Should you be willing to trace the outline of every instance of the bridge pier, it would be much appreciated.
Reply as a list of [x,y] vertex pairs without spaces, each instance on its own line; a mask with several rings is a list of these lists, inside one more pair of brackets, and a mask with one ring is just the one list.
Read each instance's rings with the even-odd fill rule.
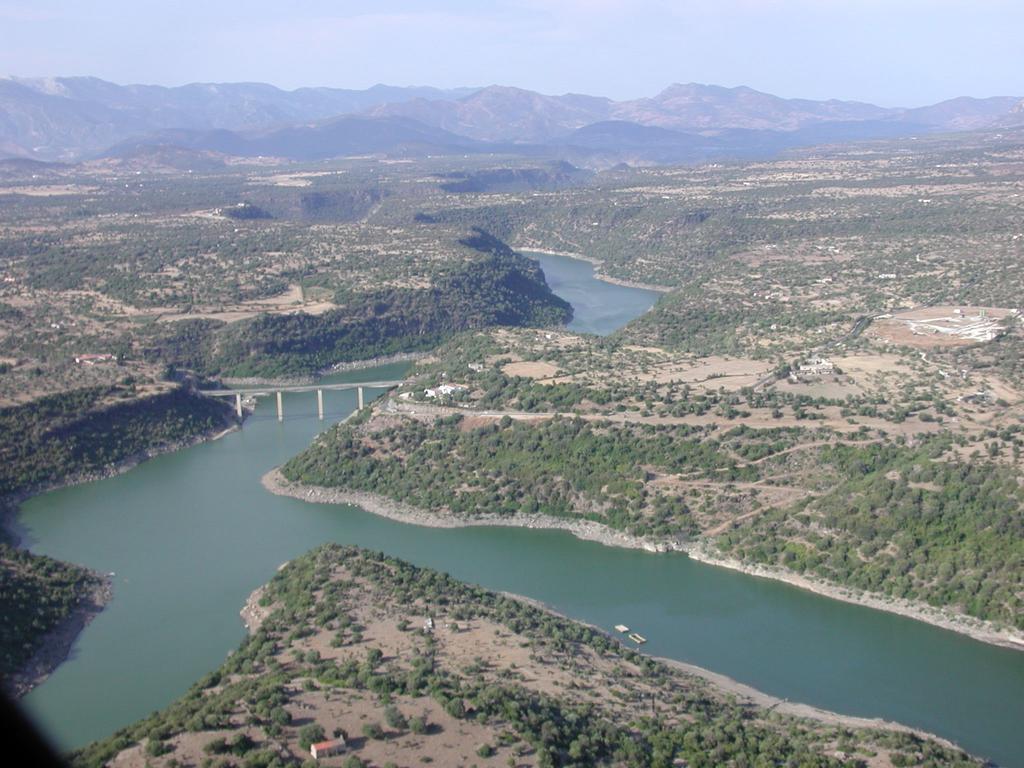
[[372,396],[368,397],[367,388],[379,390],[391,390],[401,385],[402,381],[375,381],[358,383],[328,383],[322,382],[309,385],[282,386],[274,391],[264,388],[207,390],[202,394],[217,398],[234,398],[234,409],[239,419],[244,418],[245,412],[242,399],[246,397],[260,398],[268,396],[272,391],[276,398],[277,415],[278,421],[283,421],[284,416],[283,401],[283,392],[317,392],[317,413],[320,420],[325,418],[323,391],[345,391],[356,390],[357,400],[357,408],[361,410],[366,407]]

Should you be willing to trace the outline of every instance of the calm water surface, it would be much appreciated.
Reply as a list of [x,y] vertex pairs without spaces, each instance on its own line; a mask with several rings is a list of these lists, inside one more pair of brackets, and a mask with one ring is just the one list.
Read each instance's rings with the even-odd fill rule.
[[[242,430],[220,440],[151,460],[122,476],[41,496],[25,503],[21,519],[33,550],[114,573],[114,601],[81,635],[68,662],[23,701],[31,713],[62,748],[81,746],[168,704],[198,678],[218,665],[245,635],[238,613],[250,591],[269,579],[278,565],[327,540],[371,547],[491,588],[511,591],[542,600],[563,613],[608,628],[623,622],[649,637],[648,652],[701,665],[771,693],[850,714],[897,720],[935,732],[1007,766],[1024,766],[1024,654],[991,647],[921,623],[815,596],[788,586],[688,561],[684,555],[639,553],[579,541],[564,533],[513,529],[428,529],[394,523],[346,506],[316,505],[268,494],[259,484],[259,476],[305,448],[316,433],[354,409],[355,393],[325,392],[328,421],[317,421],[313,393],[285,395],[285,423],[277,423],[272,400],[264,400]],[[606,333],[624,321],[616,312],[630,302],[635,316],[656,299],[593,280],[589,264],[543,255],[542,264],[553,285],[577,307],[573,328]],[[333,377],[351,381],[398,377],[402,365]]]
[[660,294],[653,291],[610,284],[594,279],[594,267],[588,262],[561,256],[527,252],[526,253],[540,261],[547,280],[553,291],[571,303],[574,309],[574,317],[567,327],[573,331],[605,335],[621,327],[650,308],[657,300]]

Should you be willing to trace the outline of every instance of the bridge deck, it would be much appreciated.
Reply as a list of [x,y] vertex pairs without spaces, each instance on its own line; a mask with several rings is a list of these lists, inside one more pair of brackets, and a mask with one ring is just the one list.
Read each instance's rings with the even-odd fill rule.
[[212,397],[233,397],[237,395],[269,395],[276,392],[288,393],[295,392],[314,392],[318,390],[348,390],[361,388],[370,389],[390,389],[401,385],[404,381],[382,381],[347,383],[331,383],[283,386],[273,385],[257,388],[202,390],[201,393]]

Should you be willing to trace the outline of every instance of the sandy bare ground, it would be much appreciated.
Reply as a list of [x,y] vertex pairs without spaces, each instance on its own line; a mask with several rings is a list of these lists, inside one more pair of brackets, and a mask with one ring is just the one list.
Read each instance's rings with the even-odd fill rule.
[[[626,361],[621,361],[621,366],[602,375],[626,382],[641,384],[652,382],[659,384],[686,384],[698,390],[709,391],[725,390],[732,391],[756,385],[771,369],[771,363],[742,358],[726,358],[715,356],[700,358],[681,357],[655,348],[634,348],[651,355],[661,355],[664,359],[639,366],[631,365]],[[552,384],[567,382],[578,382],[585,383],[594,379],[592,372],[581,372],[547,379],[541,382]]]
[[312,179],[327,176],[340,175],[344,171],[310,171],[308,172],[284,173],[261,176],[257,175],[249,177],[249,183],[259,185],[271,185],[285,187],[307,187],[312,185]]
[[800,381],[795,383],[787,379],[773,383],[772,388],[777,391],[817,398],[825,398],[842,400],[849,395],[858,397],[864,394],[864,390],[846,377],[827,376],[815,381]]
[[249,301],[217,309],[207,308],[185,313],[170,312],[158,314],[158,322],[171,322],[179,320],[203,318],[234,322],[261,314],[303,314],[320,315],[337,307],[333,302],[324,300],[310,301],[305,298],[302,289],[299,285],[291,285],[284,293],[272,297]]
[[186,313],[173,313],[163,314],[158,317],[156,321],[163,323],[185,320],[203,319],[220,320],[227,323],[231,323],[251,318],[261,314],[273,314],[282,315],[297,314],[320,315],[337,307],[331,302],[320,301],[308,303],[298,306],[285,308],[269,306],[265,307],[255,307],[243,309],[233,309],[202,311],[194,311]]
[[[151,319],[163,323],[197,319],[210,319],[233,322],[254,317],[260,314],[303,314],[320,315],[338,307],[330,300],[306,298],[300,285],[292,285],[279,295],[216,306],[196,306],[186,313],[172,306],[155,306],[140,308],[116,300],[94,291],[85,290],[63,292],[68,296],[79,296],[90,299],[95,303],[95,309],[113,320],[132,320]],[[31,304],[31,300],[23,299],[22,303]]]
[[[688,385],[695,389],[708,391],[722,389],[733,391],[760,383],[773,367],[772,363],[745,357],[713,355],[699,357],[658,347],[632,344],[611,348],[594,343],[592,339],[567,331],[502,328],[486,332],[501,348],[501,352],[485,357],[483,362],[489,366],[502,361],[504,374],[516,376],[527,376],[545,384],[578,383],[587,386],[606,386],[612,382],[634,386],[646,383]],[[586,350],[585,356],[571,353]]]
[[900,312],[890,317],[876,319],[868,329],[868,334],[902,346],[921,349],[964,346],[989,341],[988,335],[977,335],[984,329],[990,334],[998,334],[999,322],[1012,313],[1010,309],[994,307],[960,306],[936,306]]
[[528,377],[536,380],[549,378],[555,376],[559,371],[558,367],[550,363],[541,361],[522,361],[509,363],[502,368],[502,372],[506,375],[514,377]]
[[894,314],[893,319],[922,321],[938,317],[944,318],[957,317],[958,312],[961,319],[950,324],[954,325],[971,323],[969,319],[983,314],[993,320],[1000,320],[1014,312],[1009,308],[969,305],[939,305],[898,312]]
[[687,383],[711,382],[716,390],[719,385],[725,385],[727,389],[735,389],[751,385],[768,373],[773,367],[770,362],[741,358],[726,358],[713,355],[693,360],[682,366],[678,366],[671,372],[675,374],[671,380]]
[[55,184],[51,185],[23,186],[0,187],[0,195],[21,195],[33,197],[48,197],[70,195],[90,194],[98,191],[98,187],[72,184]]

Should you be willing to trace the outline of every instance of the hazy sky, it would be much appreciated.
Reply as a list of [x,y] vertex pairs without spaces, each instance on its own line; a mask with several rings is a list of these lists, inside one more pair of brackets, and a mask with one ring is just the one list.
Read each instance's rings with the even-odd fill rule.
[[310,85],[361,88],[377,83],[449,86],[507,84],[552,93],[577,92],[623,98],[652,95],[673,82],[701,82],[731,86],[743,84],[788,97],[860,99],[886,105],[920,105],[959,95],[1024,95],[1024,0],[507,0],[336,1],[195,0],[0,0],[0,72],[24,76],[88,74],[123,83],[135,82],[174,85],[197,81],[264,81],[286,88]]

